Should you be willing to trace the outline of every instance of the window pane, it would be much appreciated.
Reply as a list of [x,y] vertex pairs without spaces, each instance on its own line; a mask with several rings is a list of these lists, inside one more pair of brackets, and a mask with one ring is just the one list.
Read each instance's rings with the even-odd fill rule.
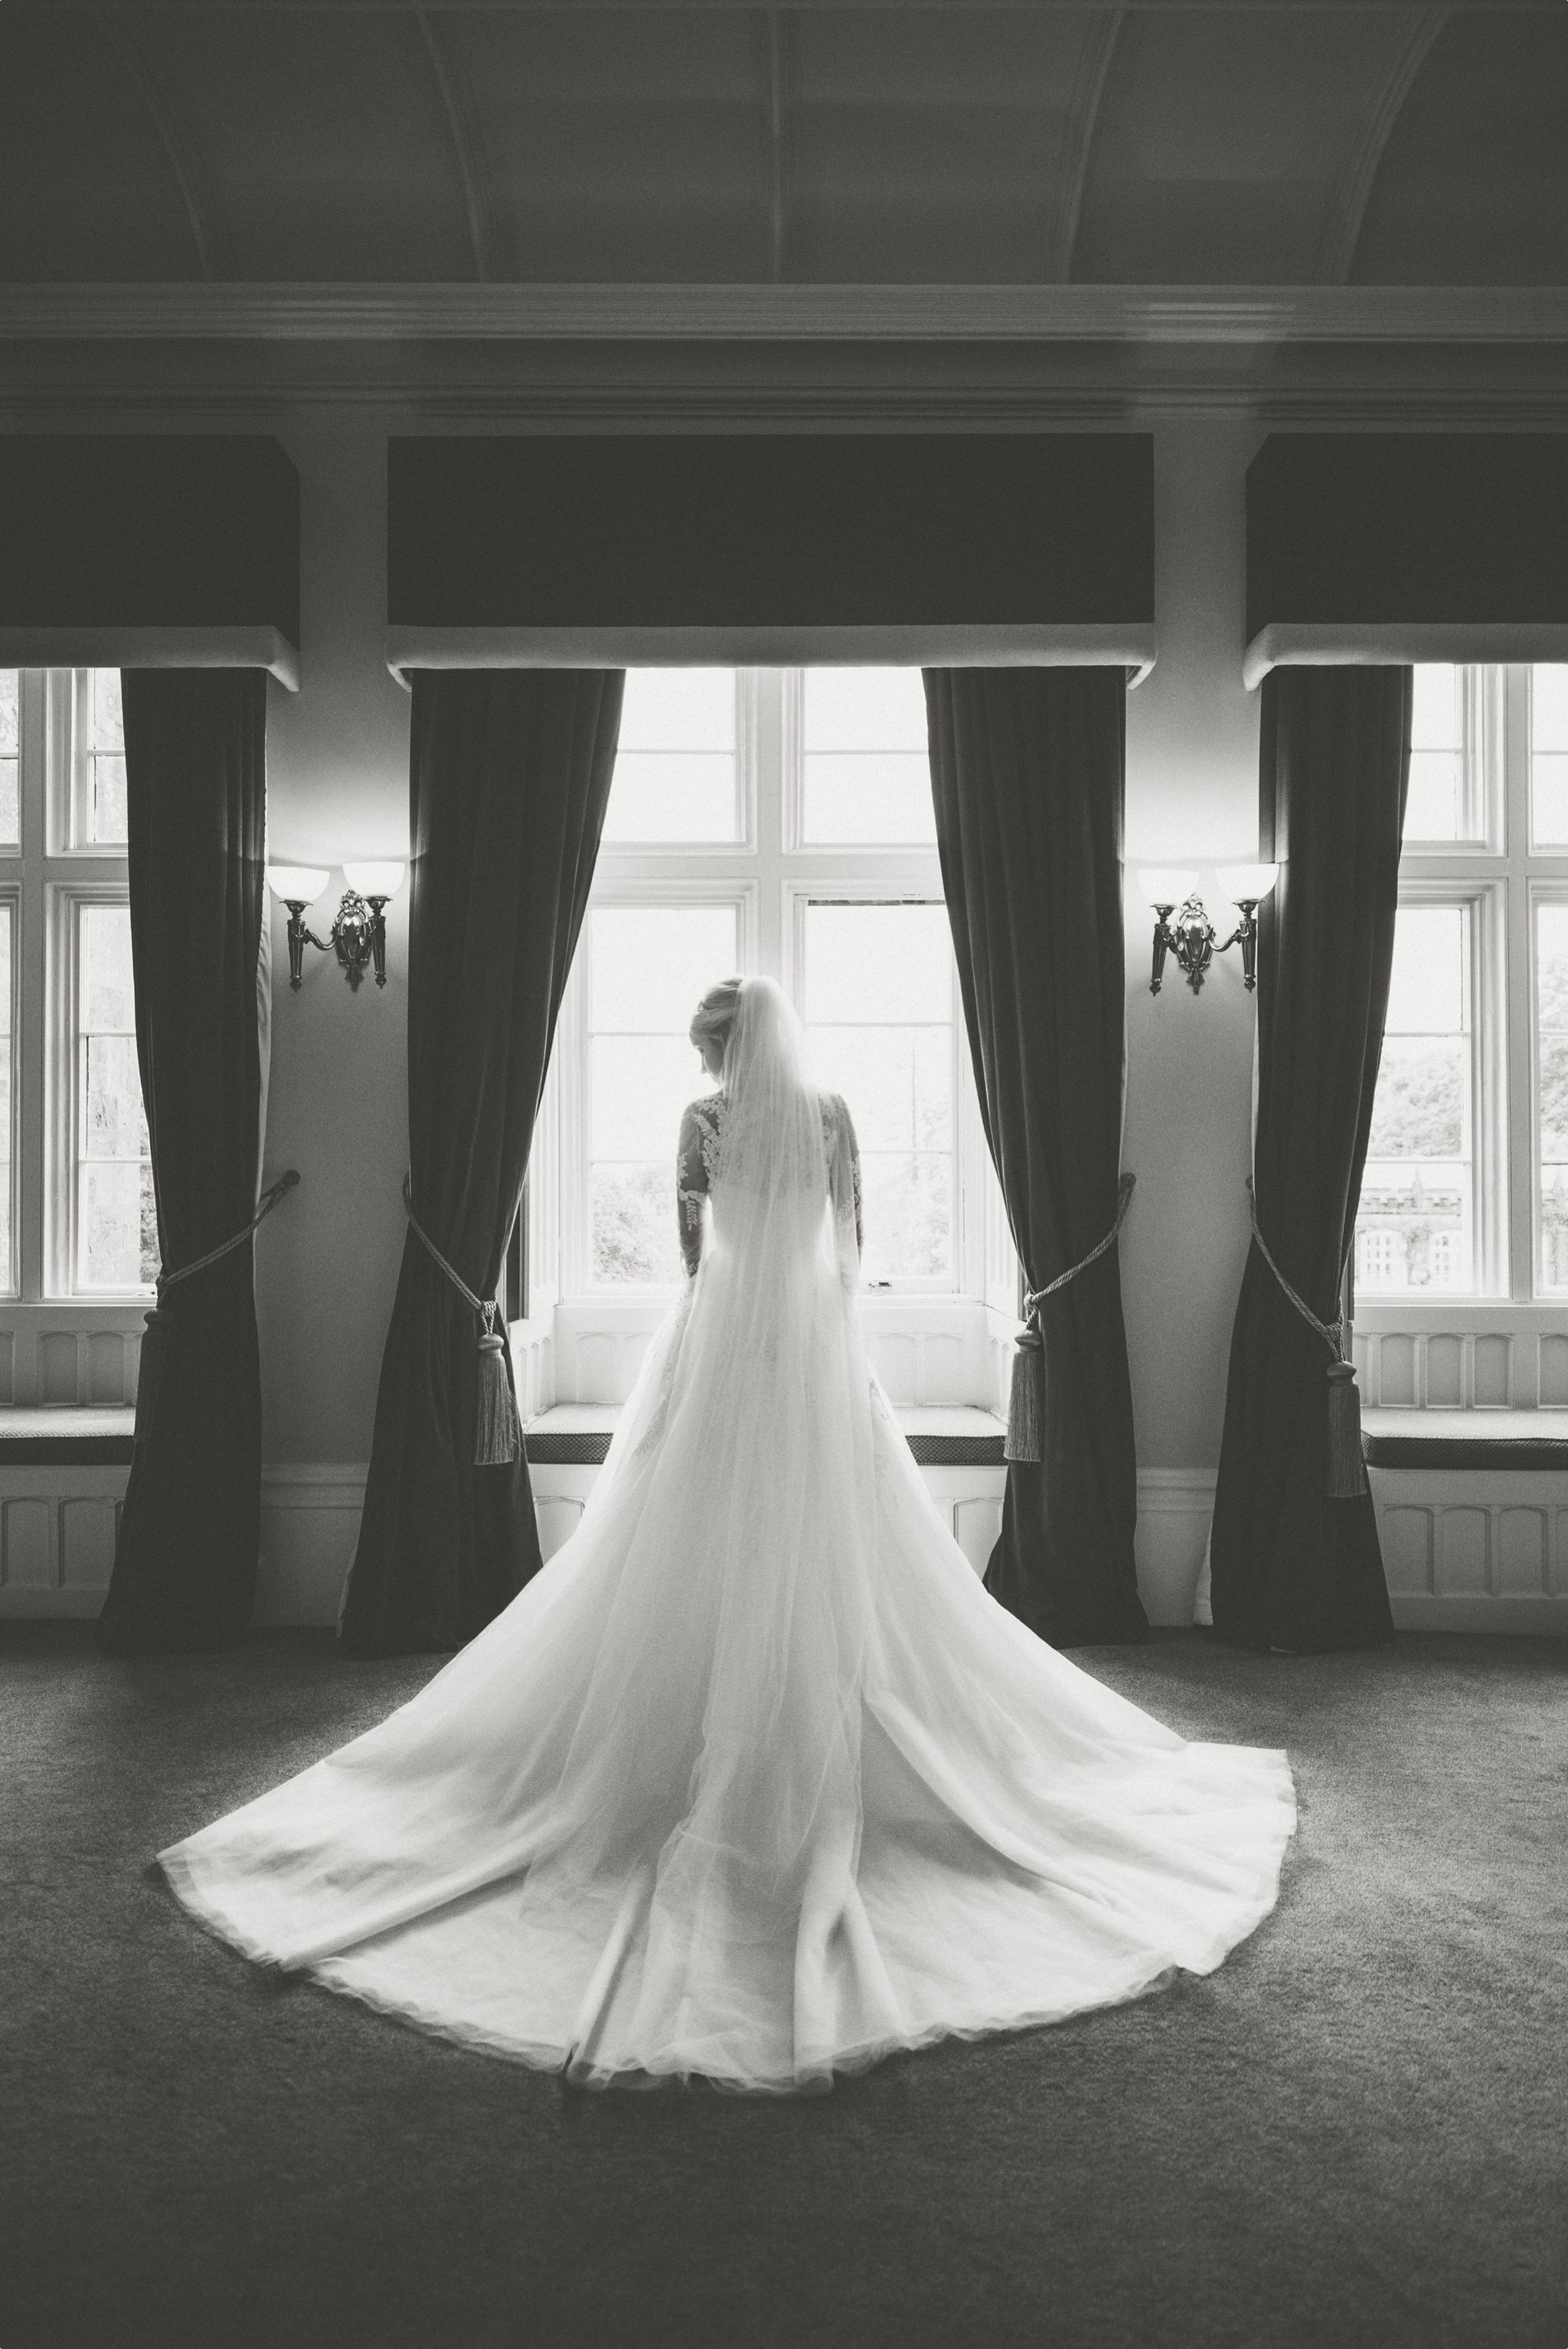
[[14,848],[19,843],[20,678],[19,671],[0,669],[0,847]]
[[1473,1288],[1473,1046],[1469,1009],[1470,914],[1463,905],[1402,906],[1398,916],[1389,1005],[1357,1230],[1357,1288],[1362,1296],[1408,1290],[1466,1293]]
[[865,1211],[864,1271],[870,1279],[952,1278],[954,1262],[954,1231],[953,966],[945,908],[939,905],[813,903],[805,909],[805,999],[813,1064],[820,1082],[846,1098],[861,1141]]
[[601,907],[591,908],[587,926],[589,962],[589,1206],[592,1237],[592,1278],[595,1285],[673,1284],[683,1276],[676,1221],[674,1164],[681,1112],[686,1102],[711,1086],[686,1034],[698,1000],[708,986],[735,973],[738,958],[738,910],[733,904]]
[[123,845],[128,840],[127,793],[119,670],[101,669],[92,672],[90,761],[91,766],[90,838],[96,845]]
[[603,838],[609,842],[634,843],[733,841],[738,836],[737,778],[737,678],[733,669],[630,670],[627,674],[614,781]]
[[1542,847],[1568,846],[1568,665],[1537,665],[1532,671],[1531,702],[1532,832],[1535,843]]
[[136,1055],[129,913],[126,905],[82,905],[77,909],[77,1257],[76,1277],[78,1289],[135,1288],[152,1285],[160,1266],[149,1145]]
[[930,844],[935,842],[923,678],[918,668],[822,668],[804,672],[803,833],[808,843]]
[[12,914],[9,905],[0,905],[0,1292],[9,1292],[15,1286],[12,1245],[13,1206],[12,1174]]
[[1411,759],[1404,835],[1407,840],[1449,841],[1459,838],[1461,803],[1460,782],[1463,740],[1460,669],[1452,665],[1424,664],[1414,669]]
[[1542,1242],[1541,1282],[1545,1290],[1568,1290],[1568,904],[1543,903],[1536,907],[1536,999],[1540,1210]]

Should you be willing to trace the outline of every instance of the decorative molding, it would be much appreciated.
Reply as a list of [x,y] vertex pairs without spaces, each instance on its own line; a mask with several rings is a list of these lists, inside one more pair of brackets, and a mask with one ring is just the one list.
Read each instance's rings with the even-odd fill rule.
[[1568,1472],[1424,1469],[1371,1470],[1370,1476],[1394,1617],[1398,1628],[1568,1634]]
[[1199,1619],[1198,1594],[1205,1565],[1215,1485],[1215,1471],[1204,1467],[1140,1468],[1137,1479],[1138,1522],[1135,1543],[1139,1591],[1150,1623],[1157,1627],[1188,1627]]
[[1103,9],[1087,21],[1067,109],[1040,272],[1048,283],[1066,285],[1070,281],[1082,202],[1092,160],[1102,97],[1123,21],[1122,8]]
[[769,276],[775,285],[784,281],[787,254],[789,148],[788,143],[787,95],[789,78],[789,23],[779,9],[771,6],[764,12],[767,57],[768,120],[767,126],[769,251]]
[[461,33],[443,16],[439,31],[428,9],[419,5],[413,9],[440,97],[462,192],[477,280],[483,282],[497,278],[493,202],[481,127],[460,45]]
[[366,1464],[303,1463],[264,1464],[262,1475],[260,1559],[254,1619],[257,1624],[331,1626],[337,1620],[345,1581],[356,1547],[367,1470]]
[[0,336],[8,340],[665,342],[905,342],[1117,343],[1264,346],[1293,344],[1560,344],[1568,341],[1568,286],[1194,286],[1093,285],[563,284],[15,283],[0,285]]
[[1322,239],[1315,274],[1319,284],[1337,285],[1348,283],[1371,194],[1389,140],[1408,97],[1432,47],[1453,10],[1443,7],[1415,11],[1395,49],[1384,78],[1370,100],[1357,138],[1340,181]]
[[[1372,1471],[1372,1481],[1396,1623],[1399,1629],[1568,1635],[1568,1472]],[[0,1467],[0,1618],[96,1618],[108,1586],[126,1467]],[[356,1542],[366,1475],[365,1464],[273,1464],[262,1471],[262,1550],[255,1619],[263,1625],[332,1625]],[[1208,1621],[1206,1548],[1216,1478],[1211,1468],[1144,1468],[1138,1475],[1138,1585],[1152,1624],[1173,1627]],[[975,1571],[981,1574],[999,1530],[1005,1469],[962,1466],[924,1468],[921,1474]],[[574,1530],[599,1470],[588,1464],[542,1464],[532,1477],[542,1546],[548,1557]]]
[[0,1619],[94,1619],[98,1615],[112,1568],[119,1519],[129,1471],[125,1465],[85,1466],[0,1466]]
[[160,86],[124,17],[108,20],[106,29],[129,80],[134,84],[163,148],[185,212],[203,278],[211,282],[218,278],[222,244],[217,230],[217,207],[193,143],[179,125],[164,91]]

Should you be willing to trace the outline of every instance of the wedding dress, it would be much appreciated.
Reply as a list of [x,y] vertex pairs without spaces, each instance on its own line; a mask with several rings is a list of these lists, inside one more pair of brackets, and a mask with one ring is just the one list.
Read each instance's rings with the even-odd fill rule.
[[743,983],[719,1094],[688,1111],[682,1157],[683,1230],[699,1266],[654,1340],[578,1530],[505,1611],[381,1726],[160,1856],[180,1898],[237,1947],[457,2040],[597,2085],[699,2076],[742,2090],[795,2090],[939,2037],[1047,2022],[1138,1995],[1177,1969],[1207,1972],[1271,1909],[1295,1812],[1283,1753],[1184,1741],[1052,1651],[986,1595],[933,1504],[865,1353],[858,1310],[857,1163],[848,1112],[809,1084],[796,1018],[770,981]]

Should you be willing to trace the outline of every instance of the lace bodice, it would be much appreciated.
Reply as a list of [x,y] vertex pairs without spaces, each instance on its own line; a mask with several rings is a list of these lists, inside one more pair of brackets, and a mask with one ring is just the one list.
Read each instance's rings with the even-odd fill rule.
[[[704,1203],[717,1177],[726,1104],[723,1092],[716,1092],[692,1102],[683,1113],[677,1151],[676,1195],[680,1247],[688,1274],[695,1275],[701,1257]],[[856,1248],[859,1253],[863,1238],[861,1166],[857,1142],[849,1110],[840,1095],[823,1094],[821,1103],[824,1151],[830,1170],[840,1152],[847,1152],[851,1174]]]

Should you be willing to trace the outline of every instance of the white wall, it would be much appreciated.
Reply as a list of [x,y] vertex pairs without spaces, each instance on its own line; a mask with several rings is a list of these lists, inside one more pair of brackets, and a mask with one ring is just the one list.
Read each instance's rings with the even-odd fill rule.
[[1218,959],[1197,997],[1171,964],[1158,999],[1148,991],[1153,918],[1136,885],[1142,862],[1206,866],[1256,858],[1258,698],[1242,685],[1245,583],[1244,474],[1262,436],[1248,424],[1171,419],[1156,429],[1156,669],[1129,698],[1126,840],[1128,975],[1127,1108],[1123,1163],[1139,1179],[1120,1248],[1140,1464],[1161,1468],[1212,1467],[1217,1464],[1232,1317],[1247,1246],[1253,1000],[1243,989],[1238,948]]
[[[350,989],[334,957],[308,950],[300,993],[289,989],[284,912],[274,905],[273,1056],[265,1163],[269,1173],[296,1165],[304,1180],[257,1237],[257,1287],[263,1385],[263,1457],[270,1463],[367,1460],[380,1353],[394,1292],[405,1225],[399,1187],[407,1164],[407,885],[388,908],[387,987]],[[273,859],[337,867],[346,857],[407,854],[408,695],[387,674],[380,651],[385,626],[385,438],[377,432],[284,437],[301,477],[303,533],[302,690],[294,697],[273,685],[269,706],[269,851]],[[311,922],[325,936],[344,882],[337,870]]]

